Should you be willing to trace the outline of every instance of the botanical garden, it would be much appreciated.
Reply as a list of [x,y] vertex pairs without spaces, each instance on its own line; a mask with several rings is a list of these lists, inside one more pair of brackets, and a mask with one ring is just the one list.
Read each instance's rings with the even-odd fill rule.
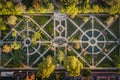
[[120,0],[0,0],[0,80],[120,80],[120,14],[119,16],[120,10]]

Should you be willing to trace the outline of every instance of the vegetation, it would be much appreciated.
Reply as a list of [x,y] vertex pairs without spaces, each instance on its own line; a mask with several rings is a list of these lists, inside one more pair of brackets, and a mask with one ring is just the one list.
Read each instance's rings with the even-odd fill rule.
[[18,36],[17,35],[17,32],[13,27],[12,32],[13,30],[12,35],[14,37]]
[[51,74],[54,70],[55,69],[55,65],[53,61],[53,58],[51,56],[47,56],[47,58],[43,59],[43,60],[39,65],[38,69],[38,73],[37,76],[40,77],[42,78],[40,79],[47,79]]
[[9,45],[6,44],[4,45],[3,46],[2,52],[9,53],[13,50],[12,49]]
[[18,14],[24,13],[26,10],[26,6],[21,3],[20,3],[15,6],[15,10],[17,13]]
[[16,42],[13,42],[13,44],[11,44],[11,48],[14,50],[17,50],[21,48],[21,44]]
[[8,24],[13,25],[15,25],[17,20],[17,17],[12,15],[11,17],[10,15],[7,21],[8,21]]
[[82,69],[81,72],[81,76],[86,78],[90,78],[92,74],[91,75],[91,70],[87,69]]
[[0,17],[0,30],[6,30],[6,24],[2,17]]
[[[65,54],[63,52],[59,51],[59,57],[57,59],[61,61],[63,60],[64,65],[63,63],[64,68],[68,71],[69,75],[70,76],[75,77],[80,75],[81,68],[82,70],[83,68],[83,64],[74,56],[69,56],[64,58],[63,54]],[[45,79],[49,78],[49,77],[54,70],[56,66],[57,66],[55,61],[57,60],[53,58],[49,55],[47,57],[43,59],[43,61],[39,64],[38,68],[38,72],[37,76],[40,77],[42,78],[40,79]]]
[[116,67],[120,68],[120,59],[119,55],[117,56],[118,55],[114,55],[113,59],[114,57],[114,63]]
[[67,71],[68,71],[69,75],[69,76],[73,76],[73,77],[81,75],[80,74],[81,69],[83,69],[83,64],[74,56],[67,56],[64,60],[64,66]]
[[0,15],[13,15],[18,14],[16,15],[22,14],[26,9],[26,5],[25,7],[22,3],[18,4],[14,4],[13,2],[9,1],[4,1],[4,0],[0,2],[0,12],[1,10]]
[[2,52],[9,53],[13,50],[17,50],[21,48],[21,44],[16,42],[12,42],[14,43],[10,45],[7,44],[3,45],[3,47]]
[[45,13],[52,12],[54,9],[54,7],[52,3],[51,4],[49,0],[33,0],[32,5],[35,10],[40,13]]
[[65,55],[62,50],[58,50],[57,58],[60,63],[60,66],[62,62],[65,56]]
[[60,0],[61,5],[65,6],[69,6],[75,4],[73,5],[78,5],[79,3],[79,1],[77,0]]
[[78,9],[75,5],[75,4],[72,5],[65,7],[67,8],[62,8],[60,11],[63,13],[65,13],[69,15],[70,15],[73,19],[78,12]]
[[106,19],[104,23],[107,25],[109,25],[115,20],[118,18],[118,15],[113,15],[115,16],[111,16],[107,19]]
[[[26,56],[25,52],[23,51],[25,50],[18,49],[16,51],[15,49],[11,55],[12,61],[13,62],[17,64],[21,64],[21,62],[25,60]],[[20,67],[20,66],[19,65],[19,67]]]
[[27,10],[28,9],[32,6],[32,1],[34,0],[22,0],[22,4],[26,6]]
[[[58,9],[58,10],[67,14],[72,15],[73,18],[77,13],[105,13],[103,12],[107,13],[105,12],[112,14],[120,13],[120,0],[97,0],[97,2],[96,3],[92,2],[89,1],[91,0],[56,0],[56,3],[54,3],[60,6]],[[1,10],[0,14],[6,14],[4,15],[8,14],[6,15],[13,14],[19,14],[17,15],[24,13],[37,13],[35,12],[40,13],[48,13],[48,12],[50,13],[54,11],[54,9],[58,6],[55,6],[53,2],[50,0],[32,0],[34,1],[30,0],[32,1],[24,0],[26,1],[22,0],[22,3],[19,3],[15,4],[15,3],[10,1],[6,1],[6,2],[3,0],[2,2],[1,0],[0,6],[0,10]]]
[[[4,65],[4,67],[15,68],[16,67],[17,68],[22,67],[23,63],[21,62],[25,61],[26,57],[25,51],[20,49],[15,49],[17,50],[11,49],[13,48],[9,45],[5,44],[4,46],[3,44],[3,48],[2,51],[4,56],[2,58],[2,63],[6,65]],[[5,64],[9,59],[10,57],[11,59],[11,61],[7,64]],[[6,53],[7,53],[7,54],[6,55]]]
[[43,1],[41,0],[33,0],[32,5],[36,10],[38,10],[42,7]]
[[[19,3],[14,3],[10,1],[4,2],[5,1],[1,1],[0,6],[0,15],[8,15],[4,17],[5,16],[0,17],[0,30],[7,30],[1,33],[6,35],[8,30],[5,29],[10,29],[10,31],[12,26],[12,38],[11,36],[9,37],[14,39],[18,33],[16,29],[15,31],[14,27],[19,19],[14,15],[20,15],[24,13],[51,13],[54,11],[55,7],[51,1],[49,0],[34,0],[30,2],[29,0],[23,0],[25,1],[29,1],[29,5],[27,5],[27,2]],[[75,19],[76,14],[81,13],[102,13],[119,14],[120,12],[120,0],[103,0],[105,1],[101,0],[101,2],[105,2],[105,4],[104,5],[97,3],[98,4],[93,4],[88,0],[60,0],[61,7],[57,9],[61,12],[71,16],[71,17]],[[70,76],[77,76],[81,75],[88,78],[91,74],[90,75],[90,71],[86,70],[81,70],[83,69],[83,65],[75,56],[71,56],[65,57],[65,55],[63,51],[62,50],[58,50],[57,59],[61,64],[61,62],[65,63],[63,65],[68,72]],[[12,64],[14,65],[18,63],[18,64],[22,64],[19,62],[21,62],[25,59],[25,55],[23,51],[20,49],[22,45],[20,43],[14,42],[10,45],[11,44],[6,44],[2,45],[2,52],[4,53],[8,53],[9,56],[9,53],[11,58],[12,56],[11,66]],[[44,77],[45,79],[49,77],[52,72],[54,71],[55,67],[55,63],[53,62],[53,58],[50,56],[49,56],[43,60],[39,65],[39,69],[38,76],[39,76],[43,79]],[[32,35],[28,36],[32,38],[32,42],[33,44],[37,44],[37,40],[38,41],[42,38],[42,34],[41,32],[37,32]],[[74,47],[70,46],[68,46],[68,54],[70,54],[75,55],[73,54],[72,53],[72,48],[76,48],[75,49],[78,53],[81,49],[80,47],[80,43],[79,42],[74,44]],[[116,18],[116,16],[112,15],[111,16],[104,21],[104,22],[106,25],[110,25]],[[50,20],[46,18],[46,20],[42,18],[39,20],[35,20],[41,23],[38,24],[43,24],[40,26],[43,26],[46,21]],[[115,63],[116,67],[120,67],[120,60],[117,55]],[[46,33],[48,29],[48,31],[52,36],[52,32],[50,27],[54,25],[48,26],[48,27],[44,27],[43,30],[46,28]],[[84,17],[82,21],[86,22],[88,21],[88,17]],[[88,56],[85,51],[83,51],[83,55],[79,55],[82,56]],[[52,45],[51,50],[55,50],[54,49]],[[22,31],[23,26],[20,25]],[[88,59],[88,57],[84,57],[82,58]],[[43,55],[42,52],[39,54]],[[33,19],[33,16],[29,16],[32,17]],[[32,6],[32,7],[30,6],[31,4]],[[102,7],[105,6],[105,8]],[[31,47],[30,45],[29,49]],[[76,22],[77,24],[77,19]],[[92,60],[87,60],[90,61]],[[96,17],[98,17],[97,15]],[[70,25],[69,23],[68,25]],[[29,26],[31,26],[30,24]],[[3,34],[2,36],[4,36]],[[41,48],[43,48],[42,46]],[[89,23],[88,24],[89,26]]]
[[33,34],[35,35],[32,36],[32,42],[33,44],[37,44],[37,42],[41,37],[41,33],[37,32]]
[[[24,50],[18,49],[18,50],[14,50],[14,51],[13,50],[11,54],[8,55],[8,56],[11,56],[11,58],[12,59],[9,64],[6,65],[4,65],[4,67],[8,67],[8,68],[20,68],[20,67],[23,67],[23,63],[22,62],[25,61],[26,55],[25,53]],[[3,60],[5,60],[4,58]],[[6,55],[7,56],[7,55]]]

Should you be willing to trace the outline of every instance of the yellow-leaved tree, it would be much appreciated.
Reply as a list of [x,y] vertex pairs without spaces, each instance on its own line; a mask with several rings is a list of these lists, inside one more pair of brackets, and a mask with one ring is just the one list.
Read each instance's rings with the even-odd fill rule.
[[49,78],[49,77],[54,70],[55,69],[55,65],[53,61],[53,58],[49,55],[50,56],[46,56],[48,57],[46,58],[39,64],[37,76],[40,77],[42,78],[40,79],[45,79]]
[[83,70],[83,65],[79,60],[77,57],[73,56],[67,56],[64,60],[64,66],[67,71],[68,71],[69,75],[70,76],[71,76],[75,77],[80,75],[80,72],[82,68]]

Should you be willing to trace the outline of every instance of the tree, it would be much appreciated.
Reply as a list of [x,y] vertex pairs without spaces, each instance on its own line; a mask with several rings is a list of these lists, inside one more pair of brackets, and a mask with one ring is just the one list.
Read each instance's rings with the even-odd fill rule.
[[89,0],[84,0],[81,6],[80,5],[80,9],[82,9],[82,13],[86,13],[90,12],[90,8],[91,9]]
[[71,18],[74,18],[78,12],[78,9],[75,5],[75,4],[71,5],[66,7],[67,8],[63,8],[59,11],[61,11],[61,13],[65,13],[71,16]]
[[6,25],[2,17],[0,17],[0,30],[6,30]]
[[21,44],[16,42],[13,42],[13,44],[11,44],[11,48],[14,50],[17,50],[21,48]]
[[112,14],[120,13],[120,0],[103,0],[105,1],[101,0],[105,3],[105,8],[106,6],[109,10],[111,15]]
[[12,49],[9,45],[6,44],[4,45],[3,46],[2,52],[9,53],[13,50]]
[[7,1],[6,4],[7,9],[8,8],[12,8],[13,7],[13,3],[11,1]]
[[75,4],[73,5],[78,5],[79,4],[79,0],[60,0],[61,5],[65,6],[69,6]]
[[3,6],[1,2],[0,4],[0,8],[1,10]]
[[15,10],[14,5],[11,1],[7,1],[5,2],[4,0],[0,2],[0,15],[4,15],[2,14],[7,15],[16,13]]
[[26,6],[21,3],[17,4],[15,7],[15,11],[18,13],[16,14],[20,14],[26,11]]
[[27,9],[32,6],[32,1],[34,0],[22,0],[23,6],[24,4],[27,8]]
[[84,0],[82,5],[83,9],[90,9],[90,1],[88,0]]
[[49,77],[54,70],[55,69],[55,65],[53,61],[53,58],[49,55],[50,56],[46,56],[48,57],[46,58],[40,63],[38,67],[38,71],[37,76],[43,78],[41,79],[45,79],[49,78]]
[[110,14],[113,14],[120,13],[120,2],[115,5],[111,6],[110,10]]
[[118,55],[114,55],[113,57],[114,61],[114,65],[118,68],[120,68],[120,56]]
[[64,60],[64,66],[67,71],[68,71],[69,75],[69,76],[73,76],[73,77],[81,75],[80,74],[81,69],[83,69],[83,64],[74,56],[67,56]]
[[97,13],[100,11],[100,7],[97,5],[93,5],[93,10],[96,14]]
[[33,36],[32,37],[32,42],[33,44],[37,44],[37,42],[40,38],[41,40],[41,36],[42,37],[40,32],[35,32]]
[[58,50],[57,58],[60,63],[60,66],[62,62],[65,56],[65,55],[62,50]]
[[120,13],[120,0],[98,0],[99,5],[105,9],[105,8],[110,12],[108,13],[113,14]]
[[17,20],[17,17],[15,16],[10,16],[7,20],[8,24],[13,25],[15,25]]
[[113,6],[120,3],[120,0],[104,0],[104,1],[108,6],[109,7]]
[[39,10],[43,4],[43,0],[33,0],[32,5],[36,10]]

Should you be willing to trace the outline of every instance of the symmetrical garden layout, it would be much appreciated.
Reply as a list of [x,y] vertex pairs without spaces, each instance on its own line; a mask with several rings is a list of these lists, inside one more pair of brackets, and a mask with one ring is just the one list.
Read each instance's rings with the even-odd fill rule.
[[[120,56],[120,46],[119,48],[120,42],[120,25],[119,16],[114,16],[106,14],[99,14],[95,15],[91,14],[80,14],[78,15],[74,18],[73,19],[66,15],[58,12],[53,13],[55,14],[50,14],[38,15],[40,14],[34,15],[24,15],[18,16],[18,23],[14,26],[7,26],[9,27],[7,31],[0,31],[0,58],[0,64],[1,66],[5,66],[11,64],[12,59],[10,55],[3,52],[2,51],[3,45],[9,45],[14,43],[15,42],[19,43],[22,47],[21,48],[26,56],[26,58],[22,63],[26,64],[27,66],[36,67],[38,64],[42,59],[44,57],[48,55],[57,56],[58,50],[60,49],[64,52],[66,56],[69,55],[74,55],[78,57],[86,66],[87,67],[95,68],[96,67],[114,67],[113,65],[115,61],[114,60],[114,55]],[[33,44],[33,42],[32,38],[35,33],[40,33],[41,37],[39,38],[35,44]],[[107,19],[111,17],[114,19],[108,23]],[[12,36],[13,32],[16,32],[16,36]],[[10,54],[13,55],[15,51],[11,51]]]

